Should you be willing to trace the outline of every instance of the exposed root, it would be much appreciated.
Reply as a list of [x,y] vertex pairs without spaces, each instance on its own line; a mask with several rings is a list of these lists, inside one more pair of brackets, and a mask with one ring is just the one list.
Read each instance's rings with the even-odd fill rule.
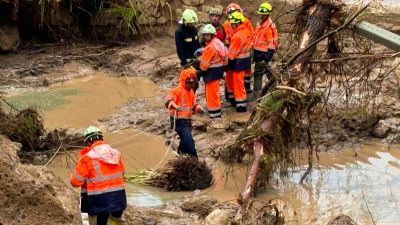
[[149,170],[145,171],[138,171],[137,173],[128,175],[125,179],[129,182],[147,184],[152,186],[165,188],[169,191],[183,191],[201,189],[207,188],[211,185],[213,176],[211,170],[204,161],[200,161],[190,156],[183,155],[171,160],[166,163],[163,167],[158,169],[154,171]]
[[8,137],[11,141],[21,143],[22,147],[20,152],[18,152],[19,156],[29,162],[29,158],[39,154],[49,155],[61,148],[62,150],[74,149],[84,145],[82,136],[78,134],[72,135],[67,133],[67,130],[63,129],[59,130],[56,129],[48,133],[44,128],[42,118],[35,108],[29,108],[13,113],[6,113],[1,110],[1,103],[0,105],[0,128],[0,133]]

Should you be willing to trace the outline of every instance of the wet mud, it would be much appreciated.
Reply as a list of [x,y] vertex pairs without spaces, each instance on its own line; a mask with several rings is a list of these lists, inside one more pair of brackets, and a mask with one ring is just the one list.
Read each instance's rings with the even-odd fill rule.
[[[37,105],[44,113],[46,128],[67,127],[74,132],[81,132],[88,124],[95,124],[105,130],[105,140],[122,152],[128,173],[139,169],[155,169],[174,156],[166,147],[172,139],[172,146],[177,146],[178,138],[172,138],[174,134],[169,127],[169,119],[163,104],[163,98],[169,88],[176,85],[180,67],[176,55],[170,47],[173,43],[172,39],[142,44],[135,44],[106,51],[103,46],[90,53],[96,57],[74,57],[86,49],[71,49],[65,54],[55,51],[50,53],[39,48],[38,53],[30,52],[16,60],[20,56],[10,56],[0,68],[6,74],[0,78],[1,84],[0,91],[6,92],[9,100],[17,105]],[[306,154],[299,150],[299,165],[286,180],[273,180],[256,199],[263,202],[273,202],[285,215],[287,224],[324,224],[337,215],[342,213],[350,215],[358,224],[397,224],[400,219],[400,194],[397,190],[400,185],[398,178],[400,174],[399,146],[393,145],[389,152],[387,146],[381,143],[382,139],[376,139],[369,143],[364,142],[372,137],[386,138],[392,134],[396,134],[398,121],[387,119],[399,117],[400,106],[397,102],[397,89],[392,87],[397,83],[391,80],[386,87],[391,94],[380,100],[378,114],[370,118],[365,118],[363,113],[349,112],[347,117],[324,118],[318,137],[320,141],[319,150],[319,157],[315,159],[315,167],[303,184],[298,184],[301,177],[306,170]],[[131,184],[127,185],[129,203],[134,206],[159,206],[145,209],[130,208],[126,217],[138,224],[143,224],[137,218],[144,219],[148,224],[169,223],[193,224],[200,221],[205,222],[204,217],[216,209],[228,210],[224,215],[234,214],[237,195],[244,187],[249,159],[245,159],[242,163],[231,166],[214,160],[220,149],[233,142],[249,118],[249,114],[236,114],[232,109],[224,108],[222,119],[211,120],[205,117],[194,116],[193,132],[199,154],[213,169],[213,186],[201,192],[218,200],[220,207],[212,208],[217,204],[211,200],[203,201],[193,206],[180,204],[186,201],[169,202],[186,196],[192,196],[194,192],[170,193],[159,189]],[[77,151],[57,156],[48,167],[68,184],[68,175],[76,159]],[[204,106],[204,88],[199,88],[199,98]],[[25,68],[29,58],[36,54],[41,55]],[[393,137],[385,143],[394,144],[400,140]],[[199,205],[206,206],[214,210],[197,210]],[[54,56],[67,56],[65,60]],[[354,146],[350,148],[343,149],[344,146]],[[12,66],[13,59],[18,62]]]

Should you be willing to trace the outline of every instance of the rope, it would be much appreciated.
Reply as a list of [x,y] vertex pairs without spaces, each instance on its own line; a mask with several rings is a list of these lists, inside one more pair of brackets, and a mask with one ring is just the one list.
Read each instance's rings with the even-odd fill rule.
[[146,132],[147,132],[154,127],[164,120],[166,119],[164,118],[160,120],[153,123],[151,126],[144,130],[143,131],[141,130],[137,133],[133,135],[123,139],[116,141],[112,143],[108,143],[111,145],[112,145],[126,141],[132,138],[134,138]]
[[174,133],[176,126],[177,110],[175,110],[173,122],[173,126],[172,137],[169,146],[168,146],[166,151],[164,155],[160,161],[159,161],[151,172],[151,175],[155,173],[155,172],[159,167],[163,161],[170,151],[174,153],[177,157],[178,155],[179,154],[174,151],[172,151],[172,146],[171,146],[174,140],[175,135]]

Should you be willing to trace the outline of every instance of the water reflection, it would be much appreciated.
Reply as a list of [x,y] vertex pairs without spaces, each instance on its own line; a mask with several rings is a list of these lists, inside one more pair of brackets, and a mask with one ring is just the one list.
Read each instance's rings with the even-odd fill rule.
[[[367,162],[361,162],[356,159],[354,163],[339,164],[340,162],[331,161],[331,165],[319,165],[312,171],[308,179],[301,185],[298,184],[306,168],[302,166],[301,170],[295,172],[286,183],[280,182],[277,188],[279,190],[276,194],[287,199],[291,203],[283,203],[288,211],[296,211],[296,214],[292,213],[294,218],[290,219],[294,222],[288,224],[325,224],[333,217],[341,213],[347,214],[356,220],[360,224],[373,224],[372,218],[376,224],[400,224],[400,168],[392,165],[400,162],[399,158],[395,157],[391,152],[376,152],[376,157],[368,157]],[[266,194],[261,198],[270,198],[277,197]],[[358,152],[363,155],[363,148]],[[392,151],[400,151],[397,149],[392,149]]]

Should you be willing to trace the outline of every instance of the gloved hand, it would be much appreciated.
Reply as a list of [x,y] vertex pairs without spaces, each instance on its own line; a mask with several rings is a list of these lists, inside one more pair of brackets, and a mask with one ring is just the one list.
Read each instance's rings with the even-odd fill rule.
[[270,61],[272,58],[275,52],[275,50],[273,49],[268,49],[268,51],[266,52],[264,61],[267,63],[270,62]]
[[180,111],[180,107],[174,102],[172,102],[171,107],[175,109],[176,111]]
[[204,108],[200,107],[200,110],[199,108],[198,112],[202,117],[205,113],[205,112]]
[[198,48],[194,53],[194,54],[196,57],[200,56],[203,52],[204,48]]

